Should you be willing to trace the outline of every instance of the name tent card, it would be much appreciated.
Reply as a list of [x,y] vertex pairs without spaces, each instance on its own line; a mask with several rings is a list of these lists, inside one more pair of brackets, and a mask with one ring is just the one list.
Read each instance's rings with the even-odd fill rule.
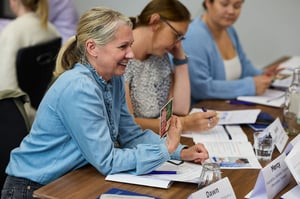
[[205,199],[236,199],[236,197],[228,177],[226,177],[222,179],[199,190],[198,191],[191,194],[188,199],[200,199],[198,198]]
[[286,134],[284,129],[278,117],[277,119],[268,126],[264,131],[267,131],[271,133],[272,138],[276,139],[275,140],[275,145],[280,153],[282,152],[288,140],[288,135]]
[[300,134],[299,134],[291,140],[287,145],[284,151],[286,154],[290,154],[289,153],[294,147],[297,143],[299,140],[300,142]]
[[291,178],[291,174],[285,162],[286,155],[283,153],[278,157],[261,170],[259,174],[254,188],[250,193],[245,196],[247,198],[264,199],[268,198],[269,199],[274,198],[274,196],[278,193],[285,187],[289,184]]
[[285,159],[286,164],[297,183],[299,186],[300,182],[300,148],[300,142],[298,141],[294,147],[290,152]]

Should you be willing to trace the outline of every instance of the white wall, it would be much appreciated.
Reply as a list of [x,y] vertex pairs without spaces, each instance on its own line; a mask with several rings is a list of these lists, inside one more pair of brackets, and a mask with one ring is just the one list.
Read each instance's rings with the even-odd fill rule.
[[[300,4],[300,0],[245,0],[240,18],[235,25],[244,48],[248,56],[257,67],[262,67],[285,55],[300,55],[300,11],[299,13]],[[150,0],[90,0],[86,1],[78,0],[74,0],[80,13],[94,6],[104,6],[112,8],[121,12],[129,16],[136,16]],[[188,8],[192,14],[193,17],[199,16],[203,11],[202,6],[202,0],[181,0]]]

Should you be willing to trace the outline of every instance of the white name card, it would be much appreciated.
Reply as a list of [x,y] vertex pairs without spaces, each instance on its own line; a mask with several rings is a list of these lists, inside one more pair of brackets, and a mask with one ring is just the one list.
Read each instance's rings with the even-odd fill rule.
[[280,153],[282,152],[288,140],[288,136],[285,131],[278,117],[277,119],[268,126],[264,131],[271,132],[271,137],[275,139],[275,145]]
[[286,164],[297,183],[298,184],[300,184],[300,151],[300,142],[297,142],[296,144],[290,152],[285,159]]
[[248,198],[274,198],[274,196],[278,193],[285,187],[289,184],[291,176],[291,174],[285,162],[285,156],[286,158],[285,152],[278,157],[261,170],[259,174],[254,188],[251,193],[250,193],[245,197]]
[[287,155],[293,148],[297,143],[299,140],[300,142],[300,134],[299,134],[291,140],[286,147],[284,151]]
[[226,177],[218,181],[195,192],[190,195],[188,199],[200,199],[198,198],[205,199],[236,199],[236,197],[230,182],[228,178]]

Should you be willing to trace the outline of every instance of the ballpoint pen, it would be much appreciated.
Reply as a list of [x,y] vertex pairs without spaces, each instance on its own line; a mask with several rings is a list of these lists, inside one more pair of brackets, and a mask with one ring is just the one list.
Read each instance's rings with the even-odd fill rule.
[[225,131],[228,136],[229,140],[232,140],[232,137],[230,133],[225,125],[223,125],[223,127]]
[[[207,109],[204,107],[202,107],[202,111],[205,112],[207,112]],[[213,120],[213,117],[211,117],[207,118],[211,121]]]

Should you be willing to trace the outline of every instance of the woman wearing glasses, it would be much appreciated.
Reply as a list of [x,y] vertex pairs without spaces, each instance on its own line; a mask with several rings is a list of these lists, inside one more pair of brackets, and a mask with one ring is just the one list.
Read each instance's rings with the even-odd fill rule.
[[[180,116],[184,131],[203,131],[215,126],[218,120],[215,112],[197,113],[188,116],[190,105],[190,89],[187,60],[185,53],[181,44],[190,22],[190,14],[187,8],[183,4],[176,0],[153,0],[147,4],[140,14],[136,17],[131,19],[134,25],[133,33],[134,37],[134,42],[132,47],[135,57],[128,63],[125,74],[127,102],[130,110],[135,116],[135,121],[144,129],[151,129],[157,132],[159,131],[159,121],[160,109],[167,103],[169,99],[173,98],[173,113]],[[214,119],[209,120],[210,117]]]
[[205,99],[217,98],[220,99],[226,99],[235,98],[241,95],[258,95],[263,94],[270,84],[274,75],[278,74],[277,66],[272,67],[264,72],[255,68],[247,58],[243,50],[233,25],[237,20],[240,14],[244,0],[203,0],[203,6],[206,11],[202,16],[195,19],[190,25],[186,34],[187,38],[183,43],[184,48],[189,56],[189,68],[191,84],[192,103]]

